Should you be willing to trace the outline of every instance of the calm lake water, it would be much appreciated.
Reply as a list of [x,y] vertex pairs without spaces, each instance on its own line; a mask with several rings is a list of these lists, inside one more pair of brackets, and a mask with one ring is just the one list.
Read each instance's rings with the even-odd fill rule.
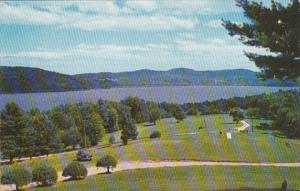
[[66,104],[72,102],[97,102],[99,99],[119,101],[129,96],[137,96],[148,101],[185,103],[192,102],[202,102],[207,100],[209,101],[224,98],[228,98],[237,96],[242,97],[249,95],[254,95],[279,91],[280,89],[285,90],[293,89],[289,87],[275,87],[253,86],[171,86],[166,86],[164,87],[134,87],[122,88],[102,89],[98,89],[82,91],[56,92],[44,93],[9,94],[0,94],[0,109],[2,110],[8,102],[13,101],[20,105],[24,110],[28,110],[33,107],[36,107],[42,110],[47,110],[52,108],[61,104]]

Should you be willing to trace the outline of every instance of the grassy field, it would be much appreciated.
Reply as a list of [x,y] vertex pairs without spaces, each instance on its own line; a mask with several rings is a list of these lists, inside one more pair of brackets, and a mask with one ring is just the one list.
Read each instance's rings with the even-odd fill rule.
[[296,168],[255,167],[234,167],[208,166],[204,167],[194,166],[189,167],[160,168],[150,169],[145,169],[117,172],[110,175],[98,175],[92,176],[80,181],[75,181],[61,182],[50,188],[37,188],[31,190],[38,191],[65,191],[69,190],[76,191],[94,191],[99,190],[103,191],[120,190],[124,191],[137,190],[170,190],[174,191],[189,190],[213,190],[218,191],[233,190],[257,190],[262,191],[279,190],[281,184],[284,179],[287,179],[289,190],[300,190],[300,183],[296,177],[300,177],[300,171]]
[[[201,116],[188,117],[182,122],[176,123],[174,119],[165,119],[158,121],[156,126],[145,126],[142,124],[138,124],[139,135],[138,139],[134,141],[130,141],[128,146],[122,146],[119,137],[120,132],[115,133],[118,143],[112,146],[108,144],[109,135],[105,136],[102,143],[98,146],[90,149],[90,151],[94,156],[92,161],[84,163],[88,166],[95,165],[97,159],[105,154],[109,154],[113,155],[119,160],[133,161],[138,160],[179,160],[183,159],[196,160],[229,161],[267,162],[300,162],[300,140],[293,140],[282,137],[278,132],[258,129],[254,127],[253,132],[245,133],[234,133],[232,140],[226,140],[226,132],[236,126],[228,115],[207,115]],[[53,155],[43,159],[34,159],[24,162],[26,165],[31,166],[43,160],[47,160],[51,162],[59,172],[66,164],[75,159],[75,152],[67,152],[61,154]],[[155,130],[159,130],[163,136],[159,139],[149,139],[149,134]],[[264,120],[247,120],[251,125],[255,126]],[[287,142],[291,146],[287,148]],[[203,126],[203,130],[198,128]]]

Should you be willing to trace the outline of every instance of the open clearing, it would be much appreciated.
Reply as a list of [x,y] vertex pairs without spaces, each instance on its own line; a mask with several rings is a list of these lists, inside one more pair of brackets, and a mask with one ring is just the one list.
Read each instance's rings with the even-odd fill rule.
[[[144,126],[141,124],[138,125],[139,133],[138,139],[134,141],[129,141],[129,145],[125,146],[121,145],[119,132],[114,133],[118,143],[112,146],[108,144],[109,135],[105,136],[102,143],[99,146],[89,149],[94,156],[92,161],[84,164],[94,166],[98,158],[106,154],[114,155],[119,161],[174,160],[229,161],[252,162],[300,162],[300,140],[294,139],[288,139],[282,136],[279,132],[254,128],[261,122],[265,122],[262,120],[246,120],[253,127],[253,132],[245,133],[232,133],[232,140],[227,140],[225,133],[236,126],[228,115],[208,115],[201,116],[189,117],[182,122],[176,123],[174,119],[164,119],[159,121],[156,126]],[[68,152],[50,156],[48,158],[28,160],[24,162],[30,166],[41,160],[47,160],[51,162],[59,172],[64,166],[75,159],[75,152]],[[155,130],[159,130],[163,136],[159,139],[149,139],[149,134]],[[199,127],[205,127],[200,130]],[[286,146],[287,142],[290,146]]]

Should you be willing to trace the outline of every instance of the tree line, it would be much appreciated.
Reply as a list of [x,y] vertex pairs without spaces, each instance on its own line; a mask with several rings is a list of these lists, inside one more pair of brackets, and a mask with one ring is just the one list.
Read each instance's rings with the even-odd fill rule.
[[83,148],[97,145],[102,139],[105,134],[121,130],[121,139],[125,145],[129,139],[137,139],[138,133],[135,123],[149,122],[156,123],[154,122],[163,117],[169,117],[174,116],[179,120],[184,119],[184,113],[180,106],[176,104],[158,104],[154,102],[147,102],[136,97],[128,97],[120,102],[106,101],[100,100],[96,103],[72,103],[56,107],[48,111],[44,111],[34,108],[29,111],[23,111],[15,102],[9,102],[1,112],[0,135],[0,150],[2,154],[2,158],[9,159],[11,163],[14,158],[29,157],[44,155],[48,155],[52,153],[56,153],[74,149],[78,146]]
[[[234,112],[238,109],[242,111],[245,116],[249,118],[267,119],[272,120],[271,128],[275,130],[279,130],[287,136],[291,138],[295,138],[300,137],[300,91],[296,90],[284,91],[280,90],[279,92],[251,96],[241,97],[235,97],[227,99],[221,99],[214,101],[208,101],[200,103],[189,103],[182,106],[184,111],[189,111],[198,109],[201,114],[222,114],[227,113]],[[190,109],[195,108],[197,109]]]
[[165,118],[174,117],[178,122],[184,119],[187,115],[231,113],[239,113],[237,120],[241,118],[240,110],[247,116],[253,118],[261,118],[273,120],[272,128],[282,131],[289,137],[300,137],[300,116],[299,112],[300,106],[300,92],[296,90],[291,91],[280,91],[275,93],[225,99],[221,99],[214,101],[207,101],[200,103],[188,103],[180,105],[175,103],[165,103],[147,102],[137,97],[129,97],[119,102],[107,101],[100,100],[96,103],[72,103],[60,106],[48,111],[44,111],[34,108],[26,112],[21,109],[17,104],[12,102],[7,104],[5,108],[1,113],[0,134],[0,149],[4,158],[8,159],[12,162],[14,158],[29,157],[72,150],[79,146],[83,148],[97,145],[105,134],[121,130],[121,141],[126,145],[129,140],[137,139],[138,134],[136,123],[150,122],[154,124],[158,119]]

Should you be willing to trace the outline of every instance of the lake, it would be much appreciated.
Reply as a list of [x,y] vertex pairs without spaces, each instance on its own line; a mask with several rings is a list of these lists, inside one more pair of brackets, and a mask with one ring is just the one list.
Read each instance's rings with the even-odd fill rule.
[[13,101],[20,105],[24,110],[28,110],[34,107],[36,107],[42,110],[48,110],[61,104],[66,104],[72,102],[96,102],[100,99],[107,100],[119,101],[129,96],[137,96],[147,101],[164,102],[174,102],[178,103],[199,102],[215,100],[220,98],[241,97],[258,94],[275,92],[281,90],[294,89],[290,87],[276,87],[254,86],[164,86],[162,87],[133,87],[123,88],[101,89],[97,89],[81,91],[58,92],[40,93],[8,94],[0,94],[0,109],[2,110],[8,102]]

